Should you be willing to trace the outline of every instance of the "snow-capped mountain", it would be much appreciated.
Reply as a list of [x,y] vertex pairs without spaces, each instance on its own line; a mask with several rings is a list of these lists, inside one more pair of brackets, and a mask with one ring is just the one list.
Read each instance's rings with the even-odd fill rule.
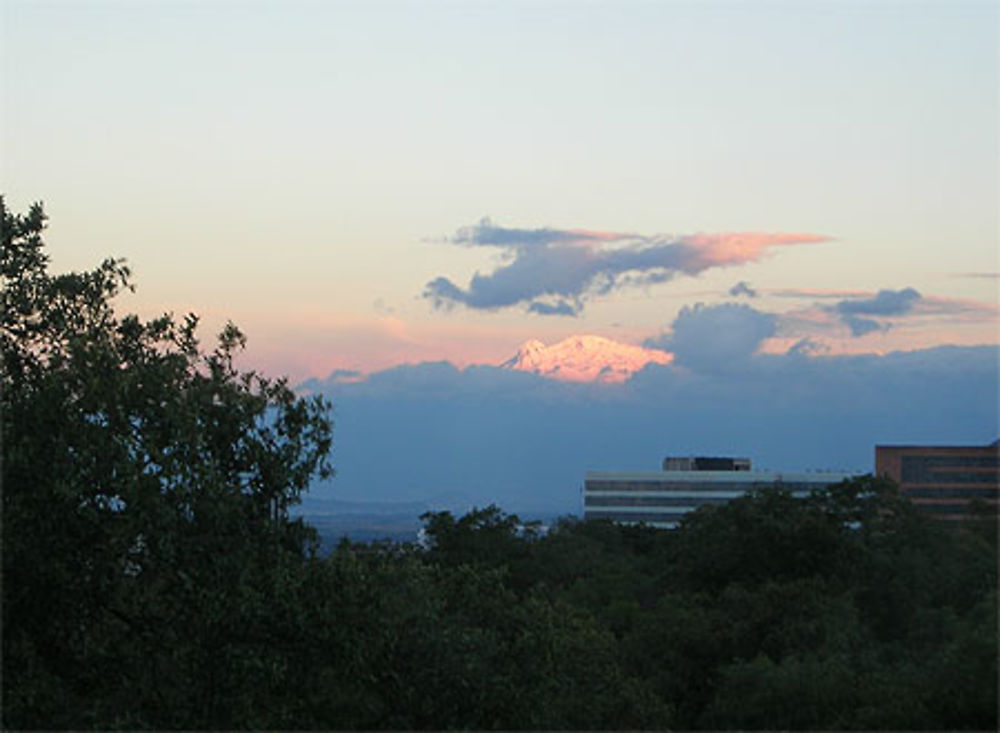
[[615,383],[622,382],[651,362],[666,364],[671,362],[673,357],[669,353],[616,342],[602,337],[589,335],[574,335],[549,347],[537,340],[530,340],[521,345],[514,357],[503,363],[501,367],[538,374],[546,377],[568,381],[583,382],[595,381]]

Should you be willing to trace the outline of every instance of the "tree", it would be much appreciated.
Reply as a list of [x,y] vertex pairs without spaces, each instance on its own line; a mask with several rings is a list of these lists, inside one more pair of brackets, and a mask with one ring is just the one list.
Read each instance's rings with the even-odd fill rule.
[[330,476],[328,456],[333,434],[327,404],[320,398],[298,399],[285,382],[238,370],[233,359],[246,343],[240,330],[228,323],[213,351],[202,350],[196,335],[198,319],[190,314],[178,323],[170,314],[145,322],[133,315],[117,316],[112,301],[123,288],[130,288],[130,272],[121,260],[108,259],[90,272],[50,275],[42,237],[46,216],[38,203],[24,216],[11,213],[0,196],[2,223],[0,342],[2,349],[3,533],[3,723],[9,727],[244,725],[254,722],[253,684],[269,673],[260,646],[246,643],[267,633],[274,620],[267,602],[314,544],[308,529],[287,513],[314,476]]
[[423,513],[420,518],[425,522],[425,531],[431,545],[431,556],[443,564],[454,567],[466,564],[483,564],[494,567],[510,563],[527,555],[527,543],[536,537],[538,522],[523,525],[518,516],[507,514],[494,504],[482,509],[474,508],[456,521],[449,511]]

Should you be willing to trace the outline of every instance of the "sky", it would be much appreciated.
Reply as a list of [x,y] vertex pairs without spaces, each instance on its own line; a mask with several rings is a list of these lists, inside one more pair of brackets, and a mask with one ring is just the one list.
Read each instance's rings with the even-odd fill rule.
[[[713,373],[717,389],[730,389],[734,378],[719,376],[719,361],[759,358],[864,359],[950,347],[985,347],[994,355],[998,341],[998,205],[1000,198],[999,7],[993,2],[629,2],[268,2],[232,1],[60,2],[1,0],[0,189],[15,212],[41,199],[51,219],[47,237],[54,270],[87,269],[109,255],[127,258],[138,290],[121,298],[121,307],[145,315],[199,313],[209,334],[231,319],[249,335],[244,365],[333,389],[335,372],[352,371],[369,380],[434,361],[459,370],[500,364],[531,338],[550,344],[577,333],[676,352],[675,377]],[[982,433],[995,432],[996,399],[971,406]],[[995,393],[996,374],[979,371],[987,396]]]

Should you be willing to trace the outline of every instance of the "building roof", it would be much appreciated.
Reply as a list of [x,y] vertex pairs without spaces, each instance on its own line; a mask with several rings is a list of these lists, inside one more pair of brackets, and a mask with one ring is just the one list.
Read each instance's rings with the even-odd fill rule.
[[828,484],[835,483],[851,478],[857,474],[846,472],[775,472],[753,471],[587,471],[584,477],[588,480],[606,480],[674,482],[704,482],[746,484],[750,483],[769,484],[784,482]]

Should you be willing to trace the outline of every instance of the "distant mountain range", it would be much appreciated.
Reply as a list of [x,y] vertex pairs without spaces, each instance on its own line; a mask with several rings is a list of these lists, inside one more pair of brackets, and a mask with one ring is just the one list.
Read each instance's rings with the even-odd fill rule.
[[[306,493],[298,506],[292,507],[290,512],[293,517],[301,517],[319,533],[321,553],[325,554],[333,550],[344,537],[354,542],[390,541],[395,542],[416,542],[424,522],[419,518],[426,512],[450,511],[457,518],[477,507],[484,508],[489,502],[476,502],[458,494],[442,495],[422,501],[384,501],[380,502],[350,501],[317,497]],[[580,515],[575,509],[569,508],[561,511],[522,511],[519,516],[524,521],[537,520],[549,526],[559,517]]]
[[673,358],[671,354],[662,351],[635,346],[592,335],[574,335],[548,347],[539,340],[529,340],[520,346],[516,355],[502,364],[502,368],[526,372],[564,381],[618,383],[623,382],[650,363],[669,364]]

